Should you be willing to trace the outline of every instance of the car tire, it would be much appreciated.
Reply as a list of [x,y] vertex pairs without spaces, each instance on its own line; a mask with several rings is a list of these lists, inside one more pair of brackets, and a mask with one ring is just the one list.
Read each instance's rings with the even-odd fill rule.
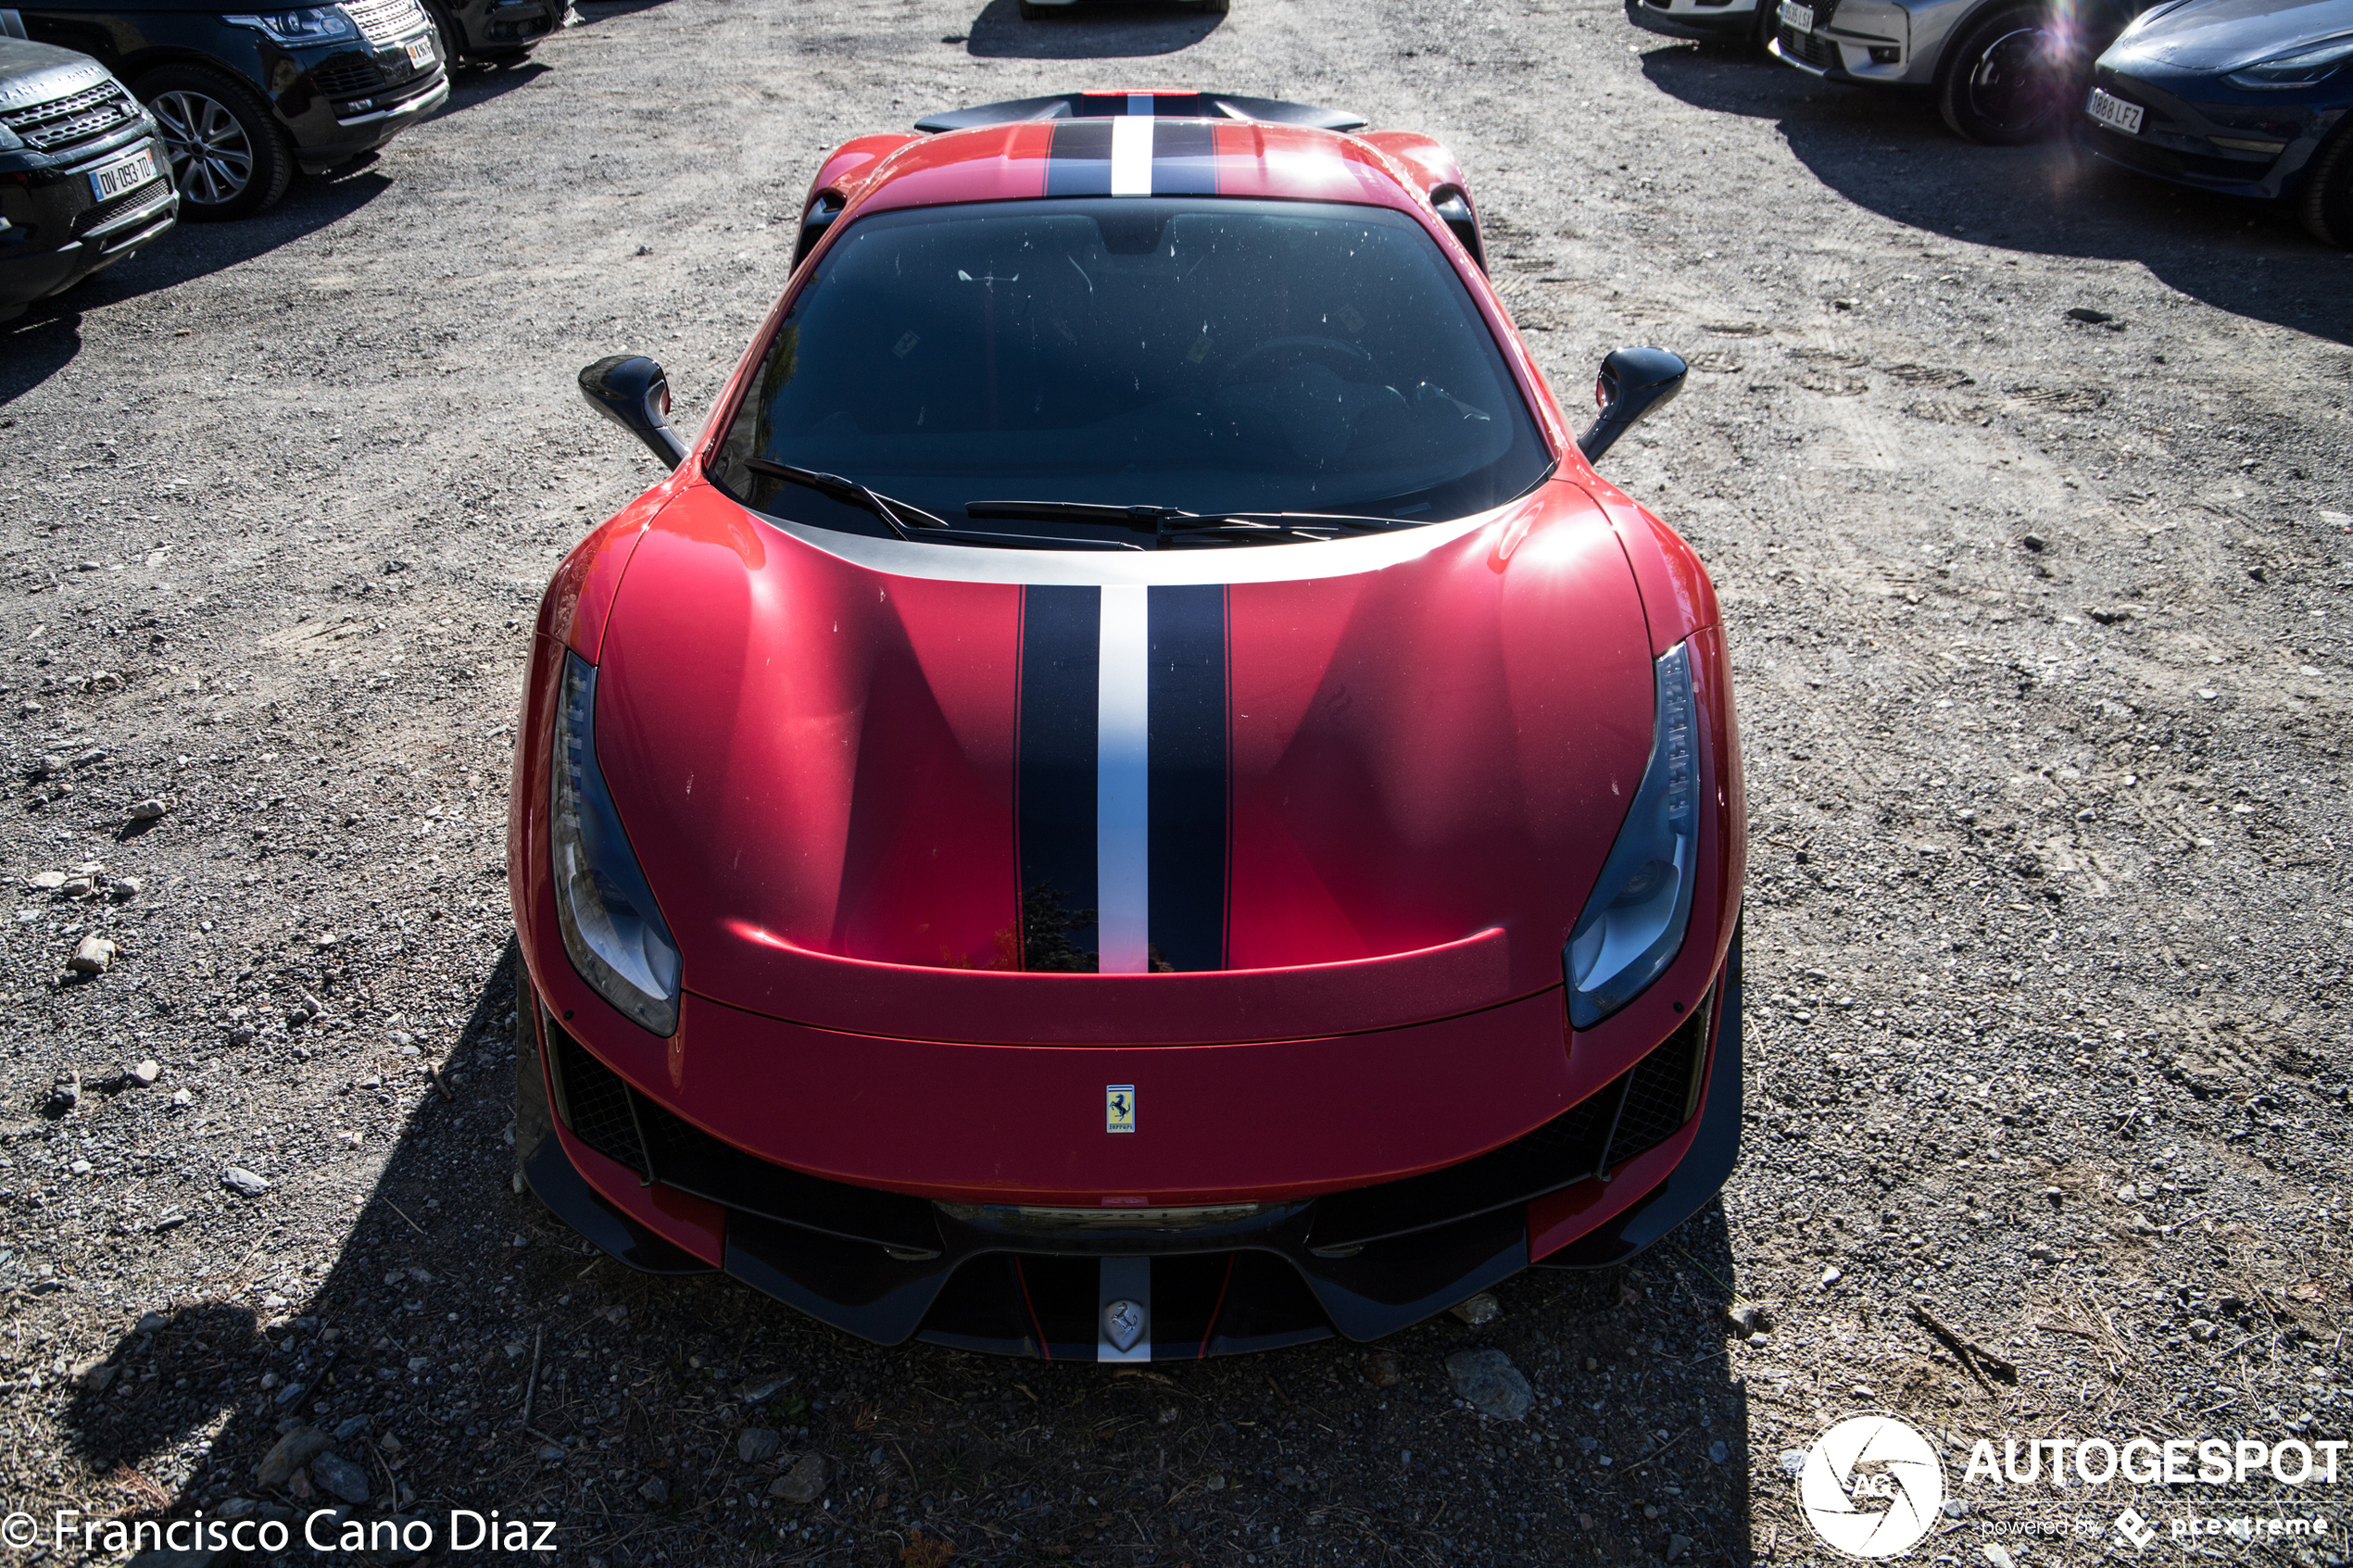
[[136,82],[133,92],[153,112],[166,144],[174,182],[181,193],[180,217],[185,221],[231,220],[249,217],[270,207],[283,195],[295,173],[296,158],[282,130],[257,95],[226,75],[199,66],[171,65],[148,72]]
[[2299,215],[2304,227],[2317,240],[2325,245],[2353,249],[2353,120],[2348,120],[2322,148],[2311,164],[2304,185]]
[[2039,0],[1997,6],[1966,25],[1947,47],[1935,84],[1936,106],[1948,126],[1960,136],[1986,145],[2020,145],[2048,139],[2064,130],[2070,113],[2084,98],[2091,59],[2079,44],[2062,43],[2050,24],[2051,9]]
[[1778,16],[1780,0],[1758,0],[1749,36],[1749,44],[1757,53],[1764,53],[1776,37],[1779,30]]
[[434,31],[436,44],[446,69],[457,69],[465,50],[464,37],[449,12],[436,0],[426,0],[424,8]]

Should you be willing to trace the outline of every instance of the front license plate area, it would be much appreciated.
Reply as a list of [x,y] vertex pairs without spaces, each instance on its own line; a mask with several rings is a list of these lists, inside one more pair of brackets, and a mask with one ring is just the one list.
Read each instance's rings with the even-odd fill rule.
[[2093,88],[2086,112],[2096,121],[2128,134],[2139,134],[2145,119],[2145,107],[2118,98],[2099,88]]
[[1789,0],[1783,0],[1779,8],[1779,19],[1782,25],[1792,28],[1802,33],[1810,33],[1814,29],[1815,14],[1811,6],[1793,3]]
[[94,201],[103,202],[156,179],[158,173],[153,148],[147,148],[88,172]]
[[423,37],[407,42],[406,48],[411,66],[420,69],[430,68],[435,61],[434,49],[429,37]]

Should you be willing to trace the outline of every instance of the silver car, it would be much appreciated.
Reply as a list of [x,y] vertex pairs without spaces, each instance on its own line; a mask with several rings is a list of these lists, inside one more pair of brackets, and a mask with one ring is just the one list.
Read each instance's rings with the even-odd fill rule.
[[2135,16],[2156,0],[1778,0],[1778,28],[1768,52],[1799,69],[1835,82],[1930,87],[1945,123],[1965,138],[1990,144],[2018,144],[2048,138],[2066,131],[2085,98],[2092,64]]

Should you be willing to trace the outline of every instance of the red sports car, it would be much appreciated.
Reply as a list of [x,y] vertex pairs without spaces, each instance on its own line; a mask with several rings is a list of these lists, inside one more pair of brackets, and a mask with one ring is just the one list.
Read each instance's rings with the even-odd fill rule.
[[1589,466],[1617,434],[1681,385],[1682,362],[1656,349],[1612,354],[1580,445],[1484,276],[1478,215],[1453,159],[1432,141],[1299,106],[1204,94],[1114,92],[985,107],[842,145],[813,182],[793,276],[692,448],[670,429],[662,371],[645,358],[600,360],[582,387],[675,470],[580,544],[554,578],[537,619],[512,796],[510,877],[527,982],[517,1060],[521,1171],[550,1208],[621,1261],[659,1273],[722,1270],[853,1335],[1064,1359],[1182,1359],[1398,1329],[1528,1267],[1621,1261],[1710,1199],[1738,1148],[1743,797],[1727,652],[1710,581],[1685,543]]

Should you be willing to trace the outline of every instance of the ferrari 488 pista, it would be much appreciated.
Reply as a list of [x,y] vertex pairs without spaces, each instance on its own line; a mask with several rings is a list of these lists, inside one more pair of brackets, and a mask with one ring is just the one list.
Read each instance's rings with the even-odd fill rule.
[[522,1173],[549,1207],[617,1258],[653,1272],[724,1271],[852,1334],[1063,1359],[1160,1360],[1383,1335],[1530,1266],[1615,1263],[1695,1211],[1722,1185],[1737,1148],[1743,801],[1725,643],[1709,579],[1682,540],[1593,472],[1589,458],[1681,384],[1682,362],[1656,349],[1612,354],[1580,443],[1485,279],[1477,209],[1444,148],[1319,109],[1206,94],[1114,92],[988,106],[843,145],[814,179],[790,281],[692,446],[671,429],[662,371],[642,357],[599,360],[582,388],[673,470],[576,547],[538,614],[512,795],[510,880],[527,983],[517,1061]]

